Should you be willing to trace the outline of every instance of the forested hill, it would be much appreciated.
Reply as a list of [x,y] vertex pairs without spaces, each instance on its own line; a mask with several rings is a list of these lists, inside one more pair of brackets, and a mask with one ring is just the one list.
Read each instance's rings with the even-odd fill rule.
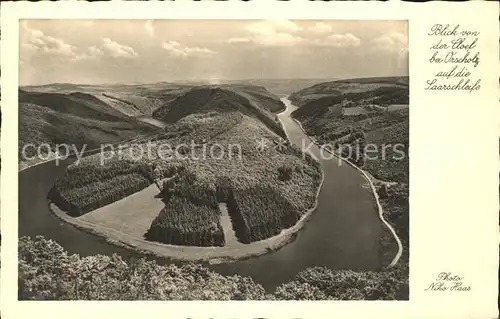
[[92,85],[64,83],[59,83],[37,86],[28,86],[22,87],[23,91],[42,93],[52,93],[67,94],[75,92],[81,92],[92,96],[102,101],[114,109],[126,115],[133,116],[149,115],[156,109],[160,107],[166,102],[182,94],[191,88],[191,85],[165,82],[145,84],[114,84]]
[[[152,112],[155,118],[169,123],[165,128],[135,141],[134,149],[147,149],[150,141],[162,146],[146,156],[140,156],[138,160],[132,151],[124,152],[120,158],[114,157],[101,166],[96,175],[96,154],[68,167],[65,175],[56,181],[51,196],[53,202],[72,216],[80,216],[134,194],[156,182],[160,187],[165,206],[151,222],[150,228],[142,235],[146,240],[169,244],[193,246],[224,246],[225,242],[218,203],[228,203],[228,213],[234,223],[233,228],[239,242],[247,244],[272,237],[295,225],[306,212],[313,207],[321,178],[320,166],[310,155],[303,155],[300,149],[290,144],[276,114],[285,108],[282,102],[263,88],[237,85],[194,87]],[[258,143],[264,143],[266,147],[258,148]],[[82,193],[82,183],[86,191]]]
[[81,92],[59,93],[38,92],[19,90],[19,103],[24,104],[33,104],[48,108],[52,111],[60,113],[63,113],[86,119],[116,122],[120,121],[131,122],[135,121],[121,112],[116,110],[104,102],[93,95]]
[[[42,144],[48,144],[52,146],[59,144],[74,144],[79,148],[86,143],[88,149],[96,147],[103,143],[113,143],[128,139],[143,134],[148,134],[157,129],[153,125],[144,123],[117,110],[93,95],[79,92],[67,93],[56,93],[38,92],[19,90],[19,151],[21,156],[23,146],[30,144],[36,147]],[[35,148],[31,147],[27,152],[33,152]],[[34,155],[30,153],[25,155]]]
[[166,103],[161,107],[153,112],[153,117],[167,122],[174,123],[188,116],[195,114],[202,116],[215,112],[219,114],[226,114],[237,112],[256,119],[262,122],[275,133],[284,138],[287,138],[275,114],[284,110],[285,106],[278,98],[261,87],[257,87],[238,85],[224,85],[222,86],[201,86],[192,88],[184,94]]
[[369,101],[376,98],[380,101],[385,98],[388,103],[403,104],[408,98],[408,93],[409,77],[404,76],[400,77],[374,77],[350,79],[332,81],[320,83],[290,94],[290,100],[296,105],[300,107],[304,106],[309,103],[315,103],[323,106],[334,104],[338,101],[345,99],[365,100]]

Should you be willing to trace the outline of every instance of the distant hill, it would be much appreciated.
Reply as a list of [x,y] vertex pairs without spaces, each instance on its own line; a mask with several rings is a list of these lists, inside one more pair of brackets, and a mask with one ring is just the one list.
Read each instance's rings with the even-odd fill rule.
[[370,101],[371,98],[377,98],[386,97],[390,98],[395,97],[394,104],[404,104],[403,102],[407,101],[408,94],[404,94],[408,89],[409,77],[370,77],[368,78],[347,79],[325,82],[317,84],[293,93],[289,98],[296,105],[301,107],[310,102],[323,105],[334,104],[342,96],[342,98]]
[[[36,146],[46,143],[52,146],[56,144],[74,144],[80,147],[87,143],[87,149],[98,147],[102,143],[112,143],[128,139],[141,134],[147,134],[153,132],[156,128],[148,124],[139,121],[122,113],[101,100],[90,94],[78,92],[68,93],[49,93],[19,90],[19,156],[24,145],[30,144]],[[28,155],[32,157],[34,148],[30,148]]]
[[212,112],[221,113],[238,112],[255,118],[261,121],[277,134],[285,139],[286,137],[277,118],[273,113],[277,113],[283,111],[285,107],[278,97],[274,96],[262,87],[255,87],[240,85],[218,85],[216,86],[200,86],[192,89],[172,100],[166,103],[160,108],[153,112],[153,117],[171,123],[176,122],[185,117],[196,113],[200,114]]
[[315,84],[324,82],[328,80],[334,80],[332,79],[250,79],[248,80],[239,80],[229,81],[226,83],[233,84],[246,84],[248,85],[265,87],[266,89],[274,94],[282,96],[283,95],[288,95],[292,93],[303,89],[311,86]]
[[286,96],[292,93],[311,86],[315,84],[334,80],[332,79],[328,79],[322,78],[324,79],[249,79],[227,80],[221,79],[216,81],[212,80],[188,80],[176,81],[175,83],[186,85],[198,86],[209,85],[243,85],[257,87],[263,87],[270,92],[279,96]]
[[66,83],[59,83],[37,86],[28,86],[22,87],[22,91],[45,93],[71,93],[76,92],[85,93],[91,95],[120,112],[130,116],[151,115],[154,110],[160,107],[167,101],[174,98],[190,89],[190,85],[175,84],[167,82],[161,82],[150,84],[117,84],[95,85],[76,84]]
[[242,84],[231,84],[229,85],[222,85],[221,88],[233,91],[242,96],[246,98],[252,103],[256,105],[261,109],[266,110],[273,113],[277,113],[281,112],[285,110],[285,105],[280,101],[278,96],[267,89],[267,87],[254,85]]

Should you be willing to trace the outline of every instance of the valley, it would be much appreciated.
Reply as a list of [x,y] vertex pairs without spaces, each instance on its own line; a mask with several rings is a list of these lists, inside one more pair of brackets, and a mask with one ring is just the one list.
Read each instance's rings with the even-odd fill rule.
[[102,143],[115,143],[134,138],[140,135],[147,135],[157,130],[155,126],[142,122],[115,109],[92,94],[76,92],[63,93],[26,91],[19,89],[19,137],[18,144],[20,163],[21,168],[28,167],[42,157],[55,158],[58,145],[74,145],[78,150],[99,148]]
[[[409,247],[409,206],[408,202],[409,194],[409,100],[408,77],[354,79],[322,83],[294,93],[289,98],[301,107],[291,115],[301,122],[306,132],[320,143],[362,169],[369,174],[378,193],[385,216],[395,228],[403,244],[403,258],[407,263]],[[381,237],[381,244],[389,246],[383,251],[391,251],[395,250],[391,234],[387,233]],[[385,258],[392,258],[394,253],[389,253]]]

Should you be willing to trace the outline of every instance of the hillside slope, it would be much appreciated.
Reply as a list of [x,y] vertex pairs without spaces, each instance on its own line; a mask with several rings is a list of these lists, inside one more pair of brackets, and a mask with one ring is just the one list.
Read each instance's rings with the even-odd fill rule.
[[275,114],[284,110],[285,106],[278,98],[262,88],[257,87],[239,86],[223,86],[202,86],[193,88],[184,94],[168,102],[153,112],[153,117],[169,123],[174,123],[188,115],[195,113],[202,114],[212,112],[219,112],[236,111],[246,115],[257,119],[266,125],[274,132],[283,138],[287,138]]
[[54,148],[56,144],[74,144],[80,149],[86,143],[88,149],[97,147],[102,143],[114,143],[140,135],[152,133],[156,128],[148,124],[139,121],[120,112],[94,96],[89,94],[77,92],[63,94],[59,93],[29,92],[19,89],[19,155],[22,155],[23,146],[31,145],[24,154],[31,158],[35,153],[35,148],[43,144],[47,144]]
[[[405,247],[405,255],[408,251],[409,191],[409,113],[408,102],[409,96],[408,77],[393,77],[391,78],[377,78],[355,79],[321,83],[292,94],[290,98],[301,107],[292,113],[293,117],[300,121],[308,135],[313,136],[320,144],[325,145],[373,176],[387,220],[394,226]],[[391,241],[389,236],[381,239],[383,245]],[[402,259],[407,260],[407,255]]]
[[402,151],[407,154],[408,146],[409,116],[408,101],[409,91],[406,77],[392,77],[390,78],[369,78],[345,80],[321,83],[292,94],[291,98],[296,103],[302,103],[300,108],[293,112],[292,116],[298,119],[309,134],[324,144],[330,144],[336,149],[342,145],[359,146],[363,148],[369,143],[381,149],[383,145],[392,145],[384,151],[384,158],[373,159],[365,154],[356,154],[358,158],[349,158],[360,166],[366,165],[372,175],[379,179],[400,182],[408,182],[408,155],[400,160],[394,160],[394,146],[400,142]]
[[335,104],[345,99],[357,102],[369,102],[377,104],[408,104],[408,77],[371,77],[365,78],[339,80],[320,83],[293,93],[288,97],[296,106],[301,107],[309,103],[313,105],[326,106]]
[[63,83],[59,83],[37,86],[28,86],[21,88],[28,92],[51,93],[57,93],[64,94],[76,92],[86,93],[93,96],[120,112],[129,116],[151,115],[154,110],[160,107],[166,102],[188,91],[192,87],[189,85],[177,84],[165,82],[148,84],[117,84],[95,85],[90,85]]

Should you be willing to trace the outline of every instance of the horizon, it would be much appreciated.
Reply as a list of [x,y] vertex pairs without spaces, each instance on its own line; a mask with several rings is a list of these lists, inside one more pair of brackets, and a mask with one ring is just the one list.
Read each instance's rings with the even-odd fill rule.
[[205,82],[210,85],[227,84],[224,82],[231,82],[238,81],[236,82],[251,81],[283,81],[287,80],[302,81],[310,81],[315,80],[327,82],[332,81],[337,81],[353,79],[380,78],[409,77],[409,75],[392,75],[388,76],[382,75],[369,75],[367,76],[346,77],[338,78],[253,78],[231,79],[218,79],[218,81],[222,81],[222,83],[208,83],[212,79],[175,80],[151,82],[107,82],[91,84],[92,83],[74,82],[54,82],[42,84],[35,84],[25,85],[19,84],[19,88],[24,87],[36,87],[56,85],[94,86],[117,85],[151,85],[163,83],[178,84],[182,83],[187,84],[195,82]]
[[333,79],[408,75],[408,21],[360,20],[210,20],[203,21],[185,20],[23,20],[20,24],[19,84],[23,86],[36,86],[57,83],[74,83],[76,78],[80,84],[95,85],[130,83],[144,83],[200,81],[226,81],[304,79]]

